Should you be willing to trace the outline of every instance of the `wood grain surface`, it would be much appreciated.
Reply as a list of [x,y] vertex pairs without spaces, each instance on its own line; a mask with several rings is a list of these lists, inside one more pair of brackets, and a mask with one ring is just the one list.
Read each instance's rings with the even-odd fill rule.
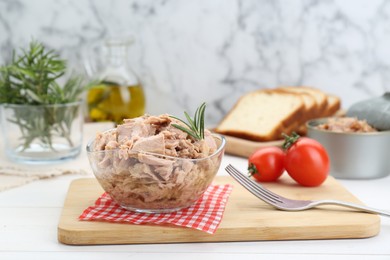
[[[91,221],[79,221],[78,216],[100,196],[103,191],[96,180],[92,178],[77,179],[71,183],[58,225],[58,239],[61,243],[73,245],[129,244],[203,242],[281,240],[326,239],[351,238],[365,238],[375,236],[380,231],[380,217],[372,214],[357,212],[351,209],[334,206],[323,206],[319,208],[298,212],[289,212],[277,210],[258,199],[238,184],[229,176],[217,176],[214,183],[219,184],[232,183],[234,187],[228,202],[223,219],[216,233],[211,235],[204,232],[187,228],[172,226],[140,225]],[[319,187],[312,188],[302,187],[294,183],[288,175],[284,174],[279,182],[263,184],[273,191],[292,198],[303,199],[338,199],[352,202],[361,203],[357,199],[333,178],[329,177],[325,183]]]
[[226,142],[225,153],[246,158],[253,154],[256,150],[267,147],[272,146],[276,146],[280,147],[284,144],[284,140],[271,141],[267,142],[259,142],[247,140],[240,138],[235,137],[226,135],[224,135]]

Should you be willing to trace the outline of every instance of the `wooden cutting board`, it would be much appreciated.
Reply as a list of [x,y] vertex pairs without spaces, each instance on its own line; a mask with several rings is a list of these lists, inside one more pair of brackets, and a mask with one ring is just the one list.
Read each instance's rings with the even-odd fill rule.
[[226,142],[225,153],[246,158],[253,154],[256,150],[267,147],[272,146],[276,146],[280,147],[284,144],[284,140],[271,141],[267,142],[259,142],[247,140],[240,138],[225,135]]
[[[356,238],[363,238],[375,236],[380,231],[380,217],[373,214],[354,212],[350,209],[334,206],[329,206],[298,212],[289,212],[277,210],[258,199],[233,180],[230,176],[217,176],[214,184],[223,184],[230,183],[234,185],[233,191],[230,195],[223,219],[216,233],[212,235],[196,230],[173,226],[139,225],[90,221],[79,221],[78,216],[100,196],[103,191],[96,180],[92,178],[75,180],[71,183],[58,226],[58,239],[61,243],[74,245],[163,243],[238,241],[283,240]],[[299,186],[292,181],[289,176],[285,174],[278,183],[269,183],[263,184],[275,192],[292,198],[303,199],[319,199],[323,198],[336,199],[359,203],[359,201],[332,177],[329,177],[325,183],[319,187],[309,188]]]

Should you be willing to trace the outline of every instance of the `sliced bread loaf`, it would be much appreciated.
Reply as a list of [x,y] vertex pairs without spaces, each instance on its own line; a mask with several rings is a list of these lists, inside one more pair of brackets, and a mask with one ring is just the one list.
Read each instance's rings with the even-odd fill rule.
[[218,133],[237,137],[255,141],[268,141],[282,139],[282,133],[290,134],[298,126],[302,123],[302,116],[305,110],[305,105],[302,97],[298,94],[280,91],[270,90],[257,90],[259,91],[250,92],[241,97],[215,130]]
[[285,89],[285,90],[297,93],[305,93],[311,95],[314,99],[316,103],[316,107],[314,108],[313,109],[309,119],[313,118],[320,117],[324,114],[326,110],[328,105],[327,104],[328,100],[327,99],[327,95],[319,89],[311,87],[303,86],[290,86],[286,87],[280,87],[281,89]]

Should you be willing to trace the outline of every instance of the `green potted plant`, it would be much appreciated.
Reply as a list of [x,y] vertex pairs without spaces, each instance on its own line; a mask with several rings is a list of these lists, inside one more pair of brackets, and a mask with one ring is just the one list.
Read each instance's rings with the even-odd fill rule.
[[14,51],[11,63],[0,66],[0,95],[1,125],[4,138],[6,154],[12,159],[19,162],[34,163],[56,162],[76,157],[80,152],[82,141],[82,132],[83,122],[82,103],[80,97],[85,88],[82,78],[74,76],[68,78],[62,86],[58,83],[65,75],[67,69],[65,60],[61,59],[53,50],[47,50],[40,42],[32,41],[27,49],[22,49],[18,56]]

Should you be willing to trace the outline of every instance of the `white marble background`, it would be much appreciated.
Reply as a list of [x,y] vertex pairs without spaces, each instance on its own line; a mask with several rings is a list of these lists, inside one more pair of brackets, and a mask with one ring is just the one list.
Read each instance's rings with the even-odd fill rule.
[[147,95],[147,110],[150,114],[167,112],[181,115],[183,109],[192,112],[203,100],[208,103],[207,117],[209,124],[216,124],[242,93],[259,88],[271,88],[280,85],[309,85],[339,95],[342,99],[344,109],[359,100],[380,95],[390,89],[390,1],[382,0],[202,0],[195,1],[181,0],[117,0],[113,1],[73,0],[0,0],[0,63],[9,60],[13,48],[25,47],[31,39],[40,40],[48,46],[59,50],[64,58],[68,59],[71,68],[82,72],[82,50],[106,37],[119,33],[132,35],[137,39],[130,52],[130,64],[142,79]]

